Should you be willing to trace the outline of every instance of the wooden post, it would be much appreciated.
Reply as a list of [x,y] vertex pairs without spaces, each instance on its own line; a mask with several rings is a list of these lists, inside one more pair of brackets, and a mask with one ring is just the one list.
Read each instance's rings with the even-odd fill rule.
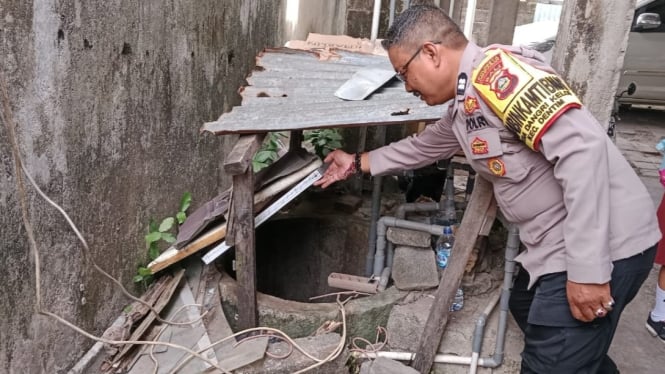
[[[265,136],[265,132],[261,134],[257,134],[242,136],[241,135],[231,151],[225,159],[224,168],[226,173],[233,176],[238,175],[245,174],[249,168],[251,172],[251,162],[254,155],[259,148]],[[234,211],[235,209],[235,193],[238,189],[235,185],[235,179],[233,185],[231,203],[229,210],[226,236],[225,240],[230,245],[235,244],[236,228],[235,220],[237,216]],[[253,185],[250,188],[253,195]]]
[[256,302],[256,268],[255,257],[254,206],[254,176],[251,161],[262,142],[265,134],[255,134],[240,137],[233,149],[225,160],[224,167],[225,171],[233,176],[233,191],[230,215],[233,217],[228,225],[226,238],[227,242],[235,244],[236,261],[235,266],[237,280],[239,287],[237,296],[238,302],[239,328],[244,329],[256,327],[258,323],[258,314]]
[[421,373],[425,374],[430,372],[434,358],[439,347],[448,318],[449,309],[464,272],[467,263],[479,233],[484,225],[486,215],[493,199],[492,184],[478,175],[475,187],[459,228],[456,232],[456,236],[449,263],[443,274],[435,296],[435,300],[429,314],[421,340],[412,366]]
[[236,237],[235,244],[236,261],[235,266],[237,281],[239,285],[238,302],[239,328],[244,329],[256,327],[258,322],[258,315],[256,303],[256,278],[254,217],[253,210],[254,203],[253,196],[253,172],[250,167],[244,174],[233,176],[233,183],[234,192],[233,197],[235,232]]
[[289,150],[291,151],[295,151],[302,148],[302,143],[304,140],[303,130],[296,130],[290,132],[290,139]]

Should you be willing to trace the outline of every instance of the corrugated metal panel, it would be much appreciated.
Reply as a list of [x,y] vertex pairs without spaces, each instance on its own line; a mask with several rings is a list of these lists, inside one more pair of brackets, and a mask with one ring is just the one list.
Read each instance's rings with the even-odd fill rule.
[[242,105],[234,107],[231,111],[220,116],[217,121],[205,123],[202,130],[218,134],[248,133],[366,125],[381,125],[438,120],[442,116],[445,106],[432,107],[405,91],[403,83],[395,79],[363,101],[345,101],[334,96],[334,92],[358,70],[370,66],[393,69],[387,57],[339,51],[340,59],[319,61],[317,53],[282,48],[264,51],[257,59],[257,69],[247,78],[248,86],[241,88]]

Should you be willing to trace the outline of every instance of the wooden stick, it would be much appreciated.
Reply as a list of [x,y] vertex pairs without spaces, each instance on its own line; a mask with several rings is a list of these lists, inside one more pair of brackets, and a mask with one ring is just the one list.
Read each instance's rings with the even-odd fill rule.
[[478,235],[482,227],[493,197],[492,184],[481,177],[477,177],[475,187],[460,226],[456,233],[455,241],[448,266],[444,271],[436,293],[435,300],[429,314],[412,367],[424,374],[429,373],[442,338],[448,318],[449,308],[456,292]]
[[[154,308],[156,311],[161,312],[171,299],[181,280],[184,274],[184,269],[180,269],[167,283],[165,289],[155,303]],[[129,339],[130,340],[140,340],[143,335],[156,319],[156,315],[153,313],[149,313],[142,321],[138,327],[134,331]],[[113,358],[114,365],[112,366],[121,365],[121,361],[130,349],[136,345],[130,344],[126,344],[118,354]]]
[[174,247],[170,247],[155,260],[148,264],[148,269],[150,269],[153,274],[179,261],[220,240],[224,239],[226,232],[226,224],[224,223],[211,229],[201,236],[179,250]]
[[251,169],[242,174],[233,176],[234,195],[233,202],[235,217],[235,232],[237,237],[236,244],[236,277],[240,287],[237,294],[238,302],[238,312],[239,316],[238,323],[240,329],[246,329],[256,327],[258,322],[258,314],[256,302],[256,274],[255,251],[255,226],[253,210],[254,199],[253,188],[253,173]]

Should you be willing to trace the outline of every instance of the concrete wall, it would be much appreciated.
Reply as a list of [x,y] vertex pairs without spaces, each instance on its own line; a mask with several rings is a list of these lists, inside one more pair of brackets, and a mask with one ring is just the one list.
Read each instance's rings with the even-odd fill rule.
[[[501,7],[501,0],[476,0],[476,10],[471,39],[479,45],[485,46],[494,42],[490,40],[489,35],[493,31],[490,26],[491,20],[492,7]],[[517,9],[516,25],[520,25],[532,22],[537,1],[533,0],[520,0]],[[457,21],[461,28],[463,28],[466,15],[467,0],[457,0],[454,8],[459,9],[460,15],[453,14],[453,19]],[[443,9],[448,9],[448,5]],[[514,5],[510,5],[511,9]],[[497,8],[495,12],[499,11]]]
[[[346,28],[346,6],[347,0],[285,0],[286,12],[285,40],[305,40],[310,32],[318,32],[330,34],[345,34]],[[296,22],[290,21],[296,17]]]
[[552,65],[565,79],[571,88],[605,128],[607,128],[624,58],[628,40],[629,31],[635,7],[635,2],[614,2],[610,0],[569,0],[564,2],[559,29],[552,57]]
[[[194,209],[230,185],[230,178],[221,172],[222,159],[236,138],[199,134],[200,126],[240,102],[236,93],[253,64],[256,53],[266,46],[283,45],[285,0],[186,1],[128,0],[4,0],[0,2],[0,71],[6,77],[21,152],[25,165],[45,192],[68,212],[85,236],[98,263],[138,294],[131,281],[138,264],[147,261],[143,238],[150,218],[161,219],[176,212],[182,193],[191,191]],[[94,343],[44,316],[35,314],[34,272],[20,211],[8,134],[4,122],[0,129],[0,252],[3,258],[0,274],[0,373],[63,373]],[[83,259],[81,246],[58,212],[46,204],[29,188],[29,213],[42,256],[42,307],[98,335],[119,315],[127,300],[119,290],[93,270]],[[331,24],[310,24],[311,31],[330,32]]]

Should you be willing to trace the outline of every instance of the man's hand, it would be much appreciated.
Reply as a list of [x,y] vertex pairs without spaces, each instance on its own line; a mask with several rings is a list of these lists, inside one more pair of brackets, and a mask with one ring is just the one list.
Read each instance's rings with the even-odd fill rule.
[[322,188],[326,188],[333,183],[338,181],[347,179],[351,175],[355,173],[354,162],[354,156],[338,149],[328,154],[323,162],[330,163],[330,165],[322,177],[313,184],[316,186],[321,186]]
[[[576,283],[568,280],[566,285],[567,297],[571,312],[574,318],[584,322],[589,322],[599,317],[604,317],[611,309],[614,303],[612,297],[609,283],[601,284],[592,284]],[[602,310],[602,313],[597,313]]]

